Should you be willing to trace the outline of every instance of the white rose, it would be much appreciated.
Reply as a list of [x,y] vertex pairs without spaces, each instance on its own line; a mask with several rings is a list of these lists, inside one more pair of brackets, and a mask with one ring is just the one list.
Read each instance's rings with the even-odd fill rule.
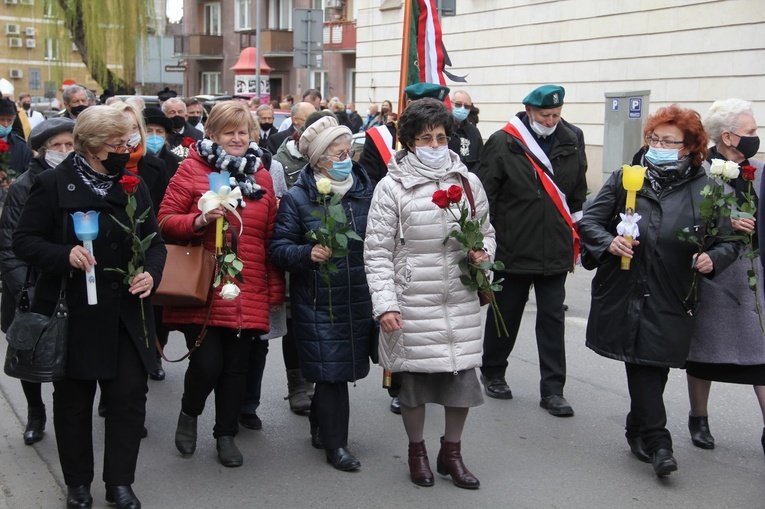
[[240,291],[239,287],[233,283],[227,283],[222,286],[220,293],[221,298],[225,300],[233,300],[239,295]]
[[734,162],[730,161],[725,161],[722,176],[728,179],[732,180],[738,177],[740,172],[738,164]]
[[712,159],[710,167],[710,173],[717,176],[722,175],[725,164],[725,161],[721,159]]
[[326,178],[322,178],[317,181],[317,189],[320,194],[324,195],[328,195],[331,191],[331,183],[330,179]]

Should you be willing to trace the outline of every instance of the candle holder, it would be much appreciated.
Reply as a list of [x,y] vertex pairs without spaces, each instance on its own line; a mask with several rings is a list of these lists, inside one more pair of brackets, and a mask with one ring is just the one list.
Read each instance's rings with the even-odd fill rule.
[[[98,218],[100,212],[96,211],[91,211],[83,212],[79,211],[72,214],[75,234],[92,257],[95,258],[94,254],[92,241],[97,238],[99,229]],[[85,270],[87,297],[89,305],[97,305],[97,300],[95,268],[91,263],[89,270]]]

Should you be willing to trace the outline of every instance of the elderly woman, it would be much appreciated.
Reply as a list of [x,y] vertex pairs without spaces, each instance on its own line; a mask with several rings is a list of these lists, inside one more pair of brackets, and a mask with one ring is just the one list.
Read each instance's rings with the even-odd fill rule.
[[[13,239],[13,250],[22,261],[42,271],[36,283],[33,311],[49,315],[53,312],[64,277],[69,315],[69,324],[66,378],[53,384],[54,425],[60,460],[66,486],[68,507],[92,507],[90,487],[93,478],[92,408],[97,381],[110,403],[106,417],[103,479],[106,485],[106,500],[120,508],[141,507],[132,489],[144,420],[148,374],[154,367],[154,349],[151,344],[154,334],[152,307],[141,304],[160,282],[166,254],[145,184],[140,182],[134,193],[138,211],[149,211],[137,234],[143,239],[155,233],[143,256],[142,269],[126,285],[123,275],[109,268],[126,272],[133,257],[131,237],[115,222],[131,223],[126,210],[128,195],[120,180],[125,178],[132,124],[127,116],[112,107],[88,108],[79,114],[74,130],[74,151],[56,169],[39,175],[24,206]],[[77,239],[72,213],[98,210],[98,237],[93,241],[93,255]],[[90,273],[95,273],[97,304],[88,305],[85,277]]]
[[[470,408],[484,403],[475,369],[481,365],[482,332],[479,296],[461,282],[460,262],[467,256],[453,236],[444,242],[450,231],[458,227],[453,215],[435,205],[432,200],[435,191],[456,185],[464,188],[461,205],[466,207],[471,194],[475,205],[475,218],[488,215],[489,202],[478,177],[469,172],[447,145],[455,127],[451,112],[438,100],[427,98],[409,104],[401,116],[398,133],[403,148],[388,165],[388,174],[377,185],[371,207],[365,249],[366,271],[374,306],[374,315],[380,322],[380,361],[385,369],[403,374],[399,396],[404,425],[409,441],[409,468],[412,482],[423,487],[434,484],[423,437],[426,403],[434,403],[445,407],[445,430],[437,460],[437,471],[442,475],[450,475],[454,484],[460,488],[473,489],[480,487],[478,479],[465,467],[461,455],[462,432]],[[476,264],[492,258],[496,246],[493,226],[486,220],[481,227],[485,248],[468,254]]]
[[[319,119],[305,129],[299,141],[300,150],[309,160],[296,183],[282,199],[270,253],[271,261],[290,273],[290,299],[292,324],[303,374],[308,381],[316,383],[309,415],[313,447],[325,450],[327,462],[340,471],[359,469],[360,463],[347,448],[350,407],[347,384],[363,378],[370,372],[369,360],[376,331],[372,316],[371,301],[364,273],[363,242],[348,238],[348,254],[339,258],[319,243],[309,241],[305,234],[321,229],[324,212],[317,183],[329,185],[329,189],[322,188],[322,194],[328,194],[342,205],[348,226],[361,238],[365,236],[367,214],[372,194],[371,183],[362,168],[352,160],[353,152],[350,148],[351,134],[347,127],[339,126],[333,115]],[[320,271],[320,265],[331,261],[337,269],[329,273],[328,285]]]
[[168,137],[174,128],[171,120],[165,116],[159,108],[149,107],[143,110],[143,116],[146,129],[146,137],[145,144],[146,152],[157,157],[165,163],[166,176],[168,180],[174,176],[182,159],[172,151],[167,143]]
[[[225,467],[237,467],[243,465],[243,457],[233,440],[238,431],[237,421],[244,392],[251,344],[269,331],[269,310],[283,303],[284,291],[283,275],[267,261],[267,249],[273,230],[277,207],[271,177],[262,164],[256,143],[250,138],[256,128],[251,114],[244,104],[234,101],[218,103],[212,110],[206,125],[208,137],[190,146],[190,152],[171,181],[160,208],[159,219],[163,234],[170,240],[180,242],[200,242],[210,251],[215,251],[216,219],[225,217],[230,226],[225,232],[226,242],[242,262],[240,294],[232,300],[224,298],[219,288],[211,290],[210,303],[197,307],[164,307],[164,323],[182,331],[190,350],[207,327],[202,343],[191,355],[184,382],[184,390],[174,443],[183,456],[195,453],[197,440],[197,421],[211,392],[215,391],[215,423],[212,436],[216,439],[219,460]],[[203,214],[198,207],[199,198],[211,187],[207,176],[227,168],[231,173],[230,185],[241,190],[242,198],[236,207],[237,215],[221,206]]]
[[[695,318],[694,303],[686,300],[696,271],[708,279],[718,274],[735,260],[737,253],[735,243],[716,241],[697,257],[697,247],[678,238],[677,231],[686,228],[693,231],[700,227],[699,194],[708,181],[701,166],[706,155],[707,137],[697,112],[673,105],[659,110],[647,119],[644,129],[645,145],[632,162],[647,167],[643,187],[637,194],[635,213],[643,217],[639,224],[640,241],[631,241],[616,233],[615,217],[624,210],[626,195],[622,183],[622,171],[615,171],[587,209],[579,225],[579,233],[590,258],[587,268],[599,267],[592,283],[592,299],[585,344],[599,354],[625,363],[631,406],[626,419],[626,438],[634,455],[643,462],[652,462],[656,476],[663,477],[678,469],[667,428],[663,394],[670,368],[683,368],[688,355]],[[620,270],[621,256],[631,258],[631,270]]]
[[[17,225],[23,206],[38,175],[47,169],[57,167],[73,149],[73,137],[74,121],[66,118],[52,118],[37,125],[30,133],[28,144],[38,154],[30,161],[27,171],[17,178],[8,191],[8,196],[0,218],[0,274],[2,274],[2,291],[0,327],[4,333],[13,321],[19,296],[26,277],[29,266],[18,258],[12,250],[12,236]],[[23,436],[25,444],[30,445],[42,440],[46,422],[46,413],[41,394],[41,384],[22,380],[21,383],[28,407],[28,418]],[[37,272],[33,271],[30,280],[36,280]]]
[[[690,403],[689,428],[693,444],[704,449],[714,449],[714,439],[709,429],[707,406],[712,381],[753,385],[765,423],[765,335],[761,329],[755,301],[755,293],[749,289],[747,272],[752,269],[751,261],[743,256],[715,280],[717,285],[707,285],[703,290],[703,298],[697,313],[698,317],[686,368]],[[737,98],[715,102],[705,116],[704,125],[714,145],[710,149],[703,168],[708,172],[712,159],[730,160],[742,167],[749,165],[756,169],[751,187],[751,197],[756,205],[762,178],[763,162],[753,159],[759,147],[759,140],[751,103]],[[732,230],[741,234],[754,233],[754,250],[759,247],[756,219],[760,215],[758,210],[754,219],[731,219]],[[739,177],[725,184],[725,193],[734,193],[739,205],[745,203],[750,184],[740,173]],[[757,263],[755,269],[759,292],[763,288],[762,267]],[[765,450],[765,428],[760,442]],[[745,245],[743,254],[749,250]]]

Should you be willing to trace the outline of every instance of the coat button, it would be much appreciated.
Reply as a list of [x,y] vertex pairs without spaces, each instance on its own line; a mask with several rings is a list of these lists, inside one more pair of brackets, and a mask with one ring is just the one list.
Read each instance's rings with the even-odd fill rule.
[[112,242],[110,245],[110,248],[114,250],[118,249],[118,244],[116,242]]
[[117,283],[111,283],[111,288],[114,290],[118,290],[119,288],[119,284]]

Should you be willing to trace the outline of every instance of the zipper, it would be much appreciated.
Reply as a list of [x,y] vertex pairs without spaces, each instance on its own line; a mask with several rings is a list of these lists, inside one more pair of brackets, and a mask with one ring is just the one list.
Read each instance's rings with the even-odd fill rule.
[[[447,331],[447,335],[450,352],[450,361],[454,375],[458,374],[456,367],[456,358],[453,340],[453,332],[451,328],[449,317],[447,301],[447,292],[445,290],[442,294],[442,307],[444,314]],[[448,273],[449,269],[448,264],[448,254],[446,245],[442,245],[442,283],[444,286],[448,286]],[[442,234],[445,237],[447,231],[446,214],[441,214]]]
[[[354,387],[356,387],[356,380],[357,380],[355,368],[355,341],[353,331],[352,295],[352,289],[350,267],[348,253],[345,257],[346,265],[347,284],[348,292],[348,305],[347,303],[350,328],[351,352],[351,362]],[[351,220],[351,224],[354,232],[358,233],[351,203],[348,203],[348,207]]]
[[314,312],[317,308],[318,280],[317,272],[316,270],[312,270],[313,276],[313,307],[312,305]]

